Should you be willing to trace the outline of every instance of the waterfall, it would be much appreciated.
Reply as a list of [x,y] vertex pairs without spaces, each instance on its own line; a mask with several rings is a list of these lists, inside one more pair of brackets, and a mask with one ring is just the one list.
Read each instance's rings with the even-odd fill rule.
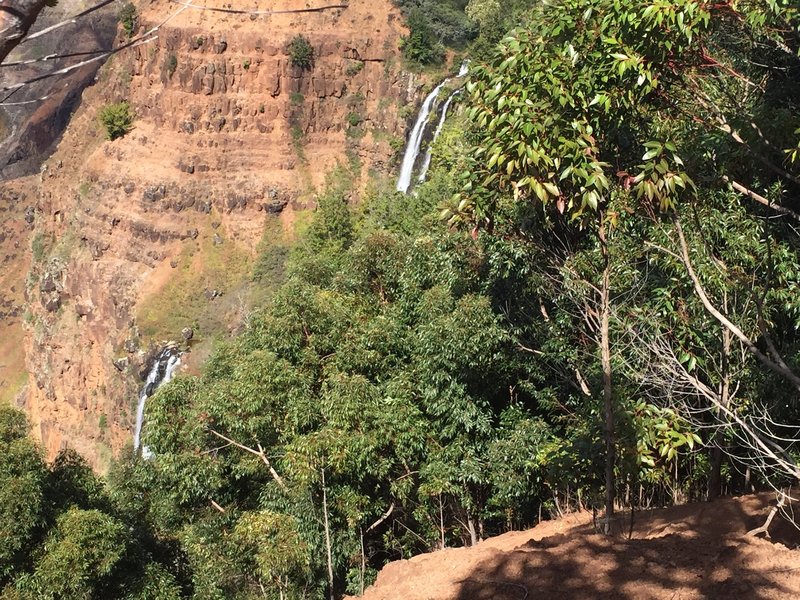
[[[161,350],[156,356],[140,393],[137,409],[134,437],[134,452],[139,451],[141,433],[143,425],[145,402],[156,390],[162,384],[171,380],[175,370],[180,363],[180,353],[175,345],[169,345]],[[147,447],[142,446],[142,458],[150,458],[152,454]]]
[[[407,144],[396,188],[400,192],[407,193],[411,185],[415,165],[417,164],[425,134],[426,127],[432,110],[442,89],[451,79],[447,78],[434,88],[432,92],[427,96],[421,107]],[[430,146],[438,136],[443,127],[450,104],[459,90],[450,95],[444,105],[433,137],[426,151],[417,181],[424,181],[431,159]],[[457,76],[462,78],[468,74],[469,61],[463,61]]]
[[397,190],[406,193],[410,187],[413,171],[419,155],[425,128],[432,108],[441,90],[450,79],[447,78],[434,88],[434,89],[426,98],[422,105],[417,119],[408,141],[397,185]]
[[444,126],[450,105],[456,96],[461,93],[460,89],[452,93],[447,99],[443,106],[440,118],[433,136],[430,143],[428,144],[423,162],[419,172],[418,179],[419,182],[424,182],[432,159],[432,150],[433,144],[438,138]]

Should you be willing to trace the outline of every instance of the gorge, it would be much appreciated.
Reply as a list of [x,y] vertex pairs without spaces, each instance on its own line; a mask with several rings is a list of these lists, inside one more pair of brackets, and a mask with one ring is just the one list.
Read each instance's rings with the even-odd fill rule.
[[[78,110],[39,177],[22,178],[4,184],[4,193],[24,198],[29,234],[41,251],[35,255],[27,285],[22,277],[8,287],[40,297],[42,304],[28,306],[30,329],[25,348],[26,370],[35,374],[21,397],[37,433],[51,457],[68,442],[99,467],[128,440],[137,409],[127,398],[136,398],[136,376],[150,344],[176,335],[190,313],[199,314],[207,326],[198,328],[197,355],[207,352],[214,337],[224,332],[223,313],[234,323],[247,292],[242,283],[266,221],[292,222],[294,213],[314,203],[314,191],[337,161],[348,152],[364,170],[388,171],[392,152],[389,141],[404,134],[398,108],[414,101],[416,91],[400,68],[398,48],[403,23],[389,2],[351,1],[348,7],[296,13],[293,1],[273,2],[268,16],[184,10],[165,0],[140,7],[138,32],[165,22],[153,40],[115,55],[100,71],[98,83],[86,90]],[[97,118],[103,105],[126,98],[137,116],[132,134],[113,142],[103,141]],[[314,47],[314,71],[291,66],[285,48],[297,35],[307,35]],[[357,129],[345,126],[349,113],[360,116]],[[8,373],[5,386],[18,385],[20,373]],[[113,365],[128,361],[124,378]]]

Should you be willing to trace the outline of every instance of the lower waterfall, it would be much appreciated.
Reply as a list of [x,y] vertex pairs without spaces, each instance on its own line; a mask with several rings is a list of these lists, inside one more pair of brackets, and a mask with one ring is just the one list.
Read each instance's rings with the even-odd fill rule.
[[[157,354],[140,393],[137,408],[135,429],[133,442],[134,446],[134,452],[138,452],[140,447],[141,433],[144,421],[144,412],[146,400],[154,393],[159,386],[171,380],[176,369],[179,365],[181,354],[177,347],[173,345],[168,345]],[[153,455],[146,446],[141,446],[141,453],[143,458],[149,458]]]

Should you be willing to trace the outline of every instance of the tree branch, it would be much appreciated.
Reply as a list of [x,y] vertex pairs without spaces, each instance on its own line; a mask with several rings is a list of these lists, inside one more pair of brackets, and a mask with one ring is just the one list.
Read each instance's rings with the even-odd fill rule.
[[714,306],[709,299],[703,287],[692,266],[687,245],[680,223],[677,219],[675,223],[681,252],[681,259],[692,281],[696,293],[707,311],[741,341],[750,353],[754,356],[766,367],[791,382],[800,391],[800,377],[784,366],[782,366],[762,353],[750,339],[733,323]]
[[286,484],[271,464],[260,443],[257,445],[258,450],[246,446],[218,432],[213,429],[209,428],[208,431],[219,438],[240,449],[259,457],[267,467],[271,475],[276,482],[283,490],[287,489]]
[[723,175],[723,179],[731,185],[734,190],[763,205],[777,212],[800,222],[800,215],[789,209],[779,204],[772,202],[764,196],[760,195],[739,183]]
[[393,512],[395,505],[393,501],[390,506],[386,512],[376,521],[365,530],[365,533],[368,533],[379,526],[382,522],[383,523]]
[[784,492],[780,492],[777,504],[772,508],[764,524],[761,526],[752,530],[748,531],[746,535],[750,536],[754,536],[760,533],[764,533],[766,538],[769,539],[770,535],[768,531],[772,521],[779,510],[784,506],[786,499],[786,495]]
[[21,42],[45,5],[46,0],[0,0],[0,63]]

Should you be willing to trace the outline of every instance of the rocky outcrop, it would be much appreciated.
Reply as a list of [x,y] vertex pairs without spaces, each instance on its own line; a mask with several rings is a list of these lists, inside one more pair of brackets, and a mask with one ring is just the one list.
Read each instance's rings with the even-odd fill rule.
[[[387,172],[406,125],[398,110],[418,92],[401,69],[398,49],[402,26],[389,0],[351,0],[348,8],[301,14],[277,14],[256,17],[187,9],[165,24],[152,42],[126,50],[104,66],[94,87],[88,89],[60,144],[43,169],[32,203],[33,236],[45,241],[45,251],[32,262],[28,284],[27,367],[32,374],[26,404],[36,431],[51,456],[66,444],[76,448],[101,470],[108,457],[130,443],[142,349],[152,342],[138,327],[143,306],[158,307],[159,295],[190,294],[187,306],[211,306],[218,312],[243,301],[230,282],[204,269],[215,252],[225,257],[252,255],[263,233],[265,220],[309,206],[328,172],[340,161],[359,163],[363,174]],[[122,139],[106,141],[98,124],[98,111],[106,104],[127,98],[136,114],[134,129]],[[170,336],[198,345],[208,333],[196,315],[177,313]],[[303,70],[291,65],[287,46],[298,33],[307,36],[314,48],[314,68]],[[180,7],[165,0],[138,3],[143,29],[164,21]],[[258,3],[274,10],[305,7],[307,3],[276,0]],[[178,289],[169,282],[180,276],[193,283],[191,289]]]

